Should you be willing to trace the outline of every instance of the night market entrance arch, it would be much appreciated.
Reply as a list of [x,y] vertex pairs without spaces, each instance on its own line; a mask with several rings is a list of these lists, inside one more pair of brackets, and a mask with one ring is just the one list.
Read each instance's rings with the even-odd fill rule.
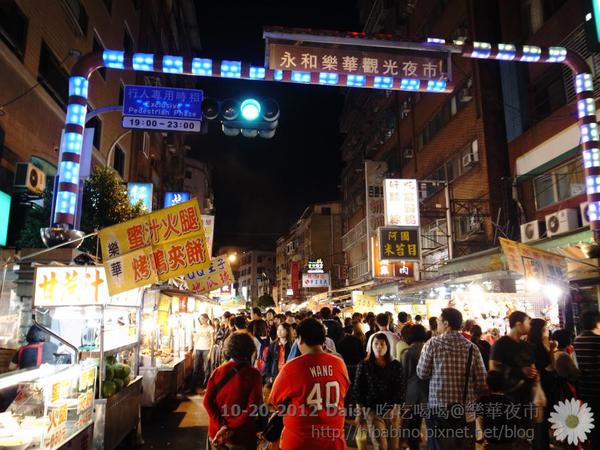
[[[79,173],[88,100],[89,79],[92,73],[101,68],[235,79],[273,81],[358,88],[446,93],[453,92],[452,82],[445,79],[425,80],[395,76],[363,75],[352,75],[345,73],[325,73],[275,69],[255,66],[239,61],[127,52],[107,49],[82,56],[74,66],[69,79],[69,95],[64,132],[61,140],[57,188],[53,194],[53,215],[50,226],[71,230],[75,223],[76,208],[79,191]],[[317,43],[321,45],[343,45],[408,50],[420,53],[434,52],[460,56],[465,58],[536,63],[565,63],[574,74],[580,135],[589,208],[590,227],[596,242],[600,242],[600,137],[598,128],[591,70],[586,61],[576,53],[563,47],[556,46],[544,48],[530,45],[496,44],[474,41],[457,41],[447,45],[443,39],[430,38],[424,43],[402,41],[391,35],[369,35],[362,33],[317,32],[304,30],[284,31],[279,30],[275,32],[265,33],[266,37]],[[449,61],[448,72],[452,68]]]

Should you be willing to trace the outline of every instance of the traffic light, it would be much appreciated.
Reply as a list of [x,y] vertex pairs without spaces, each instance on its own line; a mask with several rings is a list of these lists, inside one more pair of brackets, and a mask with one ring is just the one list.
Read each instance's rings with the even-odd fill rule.
[[203,117],[208,120],[214,120],[218,118],[220,120],[224,134],[231,136],[236,136],[241,134],[246,137],[255,137],[259,136],[266,139],[273,137],[278,125],[279,111],[279,107],[276,101],[272,99],[244,98],[240,100],[234,99],[228,99],[221,101],[217,101],[209,98],[204,100],[202,105]]

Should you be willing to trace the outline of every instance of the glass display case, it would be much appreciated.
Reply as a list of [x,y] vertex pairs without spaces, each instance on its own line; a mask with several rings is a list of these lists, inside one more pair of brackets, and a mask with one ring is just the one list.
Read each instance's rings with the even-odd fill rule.
[[21,370],[0,375],[0,394],[3,400],[12,399],[12,402],[4,412],[0,413],[0,448],[40,450],[58,449],[85,431],[90,445],[92,434],[91,427],[94,421],[94,403],[97,367],[93,361],[72,365],[55,365],[43,364],[39,368],[30,370]]

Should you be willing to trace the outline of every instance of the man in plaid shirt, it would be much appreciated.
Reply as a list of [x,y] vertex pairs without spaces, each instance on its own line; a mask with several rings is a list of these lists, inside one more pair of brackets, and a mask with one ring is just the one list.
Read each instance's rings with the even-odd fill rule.
[[[440,319],[440,330],[442,334],[431,338],[423,347],[417,368],[417,377],[430,381],[429,387],[428,412],[426,419],[428,431],[428,450],[443,450],[448,449],[459,450],[475,448],[475,404],[479,394],[485,390],[486,370],[478,347],[462,336],[459,331],[462,325],[462,313],[454,308],[447,308],[442,311]],[[470,349],[472,349],[472,356],[465,398],[465,378]],[[467,426],[460,429],[462,411],[461,404],[464,409]]]

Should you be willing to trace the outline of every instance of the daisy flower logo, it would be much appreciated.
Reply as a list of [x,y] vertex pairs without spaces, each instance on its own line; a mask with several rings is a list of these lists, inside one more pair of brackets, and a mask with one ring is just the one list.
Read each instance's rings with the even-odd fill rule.
[[568,444],[574,445],[582,443],[586,440],[586,434],[590,432],[594,427],[594,419],[590,407],[585,403],[581,403],[573,398],[569,400],[563,401],[554,406],[554,412],[551,412],[549,421],[552,425],[551,427],[554,431],[554,435],[559,441],[563,441],[567,440]]

